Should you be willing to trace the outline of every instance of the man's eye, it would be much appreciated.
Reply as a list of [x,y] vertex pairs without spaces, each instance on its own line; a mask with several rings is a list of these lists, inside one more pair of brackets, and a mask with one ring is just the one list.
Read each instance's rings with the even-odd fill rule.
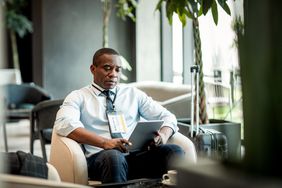
[[107,70],[111,70],[111,67],[109,66],[104,66],[104,70],[109,71]]
[[121,72],[121,68],[116,68],[116,72]]

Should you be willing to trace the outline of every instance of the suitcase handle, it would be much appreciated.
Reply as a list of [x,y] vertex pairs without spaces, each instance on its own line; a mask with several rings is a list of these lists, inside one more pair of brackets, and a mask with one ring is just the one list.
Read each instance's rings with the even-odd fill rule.
[[196,106],[195,104],[196,110],[196,135],[200,134],[199,133],[199,100],[199,76],[200,66],[198,65],[193,65],[190,67],[191,75],[191,89],[192,87],[191,96],[192,96],[191,103],[191,134],[191,138],[193,137],[193,133],[192,133],[194,129],[194,97],[193,99],[194,93],[194,89],[193,87],[194,83],[194,79],[193,75],[196,74],[196,85],[195,83],[196,89]]
[[199,73],[200,68],[199,65],[192,65],[190,68],[190,72],[193,73],[193,72],[198,73]]

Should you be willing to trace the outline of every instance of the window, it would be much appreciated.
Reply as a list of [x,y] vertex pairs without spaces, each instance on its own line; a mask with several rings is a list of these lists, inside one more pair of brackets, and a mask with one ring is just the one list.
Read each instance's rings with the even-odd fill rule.
[[172,48],[173,72],[173,83],[183,83],[183,33],[182,24],[179,19],[176,13],[173,15],[172,34]]
[[[240,83],[240,77],[238,80],[239,65],[237,48],[234,44],[235,33],[232,29],[232,23],[235,14],[233,9],[235,7],[233,2],[229,2],[231,10],[231,17],[223,11],[221,7],[218,7],[219,15],[218,25],[215,25],[210,11],[206,16],[199,17],[201,41],[202,43],[202,50],[203,70],[205,79],[215,79],[223,84],[230,85],[232,94],[232,111],[236,110],[231,117],[231,113],[227,112],[222,117],[213,117],[215,118],[231,119],[237,121],[242,122],[241,90]],[[192,45],[187,48],[194,48],[193,43],[193,38],[185,39],[187,32],[191,32],[187,35],[192,37],[192,24],[187,22],[187,25],[183,31],[182,24],[177,15],[173,15],[172,34],[172,81],[175,83],[184,83],[185,76],[190,78],[190,71],[186,71],[191,65],[184,65],[188,63],[184,61],[184,57],[189,53],[189,49],[183,49],[188,47],[184,45],[188,41]],[[190,62],[193,64],[193,53],[189,54]],[[210,111],[208,116],[212,117],[214,112]],[[188,30],[187,27],[191,27]]]

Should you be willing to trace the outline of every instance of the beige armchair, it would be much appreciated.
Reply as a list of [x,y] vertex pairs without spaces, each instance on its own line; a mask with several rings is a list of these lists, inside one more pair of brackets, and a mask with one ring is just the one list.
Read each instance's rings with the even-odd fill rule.
[[[87,163],[83,152],[79,144],[75,141],[66,137],[59,136],[53,131],[51,144],[50,159],[49,163],[51,163],[57,170],[59,174],[62,181],[67,182],[78,184],[84,184],[82,185],[101,183],[99,182],[88,182],[88,178]],[[185,153],[185,157],[187,158],[187,162],[195,163],[197,159],[196,152],[194,145],[191,140],[186,137],[180,133],[176,133],[169,141],[169,143],[174,143],[180,146],[184,149]]]
[[133,82],[128,84],[141,90],[158,102],[167,109],[174,114],[175,114],[176,118],[189,118],[191,114],[191,86],[189,85],[181,84],[177,84],[169,82],[153,81],[142,81],[138,82]]

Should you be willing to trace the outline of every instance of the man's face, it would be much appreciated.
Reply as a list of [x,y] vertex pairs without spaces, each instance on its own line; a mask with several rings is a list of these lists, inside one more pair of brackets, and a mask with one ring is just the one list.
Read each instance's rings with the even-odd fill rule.
[[91,64],[90,69],[94,77],[94,82],[101,87],[105,89],[111,89],[115,87],[119,81],[121,73],[121,61],[119,56],[118,55],[104,54],[100,56],[99,56],[97,60],[97,64],[95,65]]

